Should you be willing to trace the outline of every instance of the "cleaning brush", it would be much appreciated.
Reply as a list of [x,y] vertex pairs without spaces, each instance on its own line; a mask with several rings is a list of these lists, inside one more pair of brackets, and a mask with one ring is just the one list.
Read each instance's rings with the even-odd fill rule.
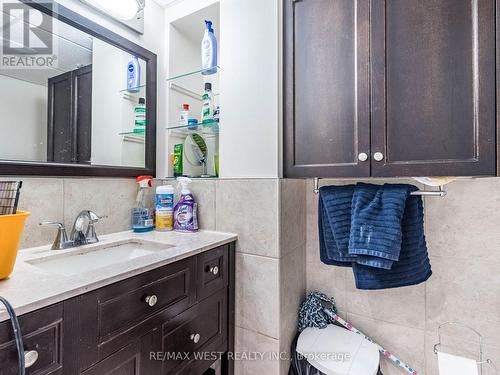
[[22,186],[22,181],[0,181],[0,215],[9,215],[17,213],[18,200],[19,201],[20,190]]

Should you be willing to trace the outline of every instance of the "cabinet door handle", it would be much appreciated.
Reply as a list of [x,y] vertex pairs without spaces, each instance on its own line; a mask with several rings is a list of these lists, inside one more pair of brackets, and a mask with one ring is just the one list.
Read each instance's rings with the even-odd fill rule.
[[364,162],[368,160],[368,156],[367,153],[361,152],[363,153],[359,153],[358,158],[359,161]]
[[384,157],[383,153],[379,152],[375,152],[373,155],[374,160],[378,162],[382,161],[384,158]]
[[219,267],[217,266],[210,266],[207,270],[208,272],[214,275],[218,275],[219,271]]
[[156,295],[149,295],[151,296],[146,296],[145,299],[146,304],[151,307],[155,306],[158,301],[158,299]]
[[39,355],[37,351],[35,350],[32,350],[24,352],[25,363],[25,367],[28,368],[32,366],[37,362]]
[[199,342],[201,337],[200,334],[196,333],[197,334],[191,334],[190,336],[190,340],[194,342],[194,343],[198,343]]

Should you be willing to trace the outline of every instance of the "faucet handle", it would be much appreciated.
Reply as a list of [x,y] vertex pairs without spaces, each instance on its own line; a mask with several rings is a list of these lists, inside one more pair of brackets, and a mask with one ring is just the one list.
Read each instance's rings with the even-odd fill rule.
[[109,217],[105,215],[98,216],[95,212],[92,211],[88,211],[89,221],[87,229],[85,236],[88,244],[96,243],[99,242],[95,229],[94,224],[96,224],[101,219]]
[[109,217],[106,215],[99,215],[94,212],[89,210],[88,212],[89,224],[93,224],[97,223],[100,219],[103,219]]
[[56,237],[52,245],[51,249],[54,250],[59,250],[64,249],[70,246],[70,242],[68,239],[67,233],[65,227],[61,222],[51,221],[43,221],[38,224],[41,226],[58,226],[58,229]]

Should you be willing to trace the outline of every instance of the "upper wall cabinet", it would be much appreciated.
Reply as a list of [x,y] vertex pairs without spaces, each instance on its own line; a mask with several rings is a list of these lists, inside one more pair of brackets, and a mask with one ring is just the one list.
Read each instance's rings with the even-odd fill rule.
[[284,172],[287,177],[310,176],[369,176],[370,168],[368,160],[370,145],[369,98],[369,1],[333,0],[307,0],[299,1],[285,0],[284,6],[285,38],[285,86],[284,115],[285,125],[284,140],[285,165]]
[[294,0],[284,0],[285,30],[284,172],[286,177],[365,177],[464,175],[495,175],[496,170],[495,0]]

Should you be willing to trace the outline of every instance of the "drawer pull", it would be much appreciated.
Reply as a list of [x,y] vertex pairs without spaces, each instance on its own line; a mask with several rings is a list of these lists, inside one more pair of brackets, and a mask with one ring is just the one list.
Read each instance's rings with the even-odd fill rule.
[[212,266],[208,268],[208,272],[212,273],[214,275],[218,275],[219,271],[219,267],[217,266]]
[[145,299],[146,304],[151,307],[155,306],[158,301],[158,299],[156,295],[152,295],[150,296],[146,296]]
[[35,350],[30,350],[32,351],[28,351],[24,352],[25,362],[25,367],[28,368],[32,366],[37,362],[39,355],[37,351]]
[[199,342],[201,337],[200,334],[191,334],[190,336],[190,340],[194,342],[195,344]]

